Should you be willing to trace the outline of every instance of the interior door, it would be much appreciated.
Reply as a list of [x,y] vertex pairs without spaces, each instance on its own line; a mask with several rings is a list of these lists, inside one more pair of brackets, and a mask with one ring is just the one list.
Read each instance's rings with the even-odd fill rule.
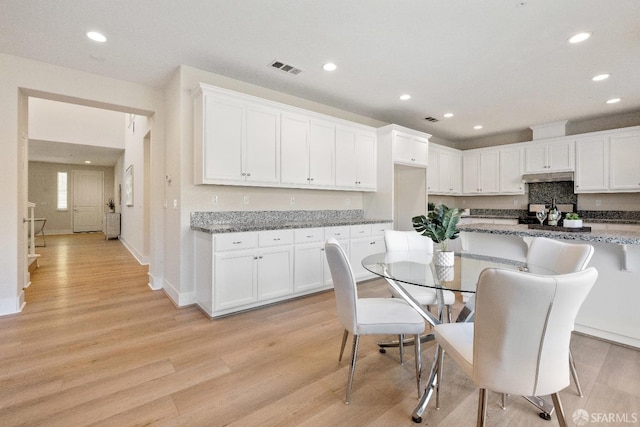
[[102,231],[103,200],[103,172],[99,171],[95,171],[73,170],[73,232]]

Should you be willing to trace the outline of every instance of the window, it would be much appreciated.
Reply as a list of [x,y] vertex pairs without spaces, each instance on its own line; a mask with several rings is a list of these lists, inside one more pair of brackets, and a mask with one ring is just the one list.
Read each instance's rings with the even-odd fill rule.
[[65,210],[68,208],[67,203],[67,187],[68,189],[67,180],[67,172],[57,172],[57,210]]

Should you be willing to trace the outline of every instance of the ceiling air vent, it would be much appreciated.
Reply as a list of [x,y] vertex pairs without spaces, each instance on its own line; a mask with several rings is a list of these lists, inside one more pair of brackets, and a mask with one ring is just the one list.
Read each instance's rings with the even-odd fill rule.
[[290,74],[296,75],[302,72],[302,70],[298,68],[288,64],[276,60],[271,63],[270,64],[271,67],[275,68]]
[[438,122],[439,120],[433,117],[429,116],[424,119],[430,122]]

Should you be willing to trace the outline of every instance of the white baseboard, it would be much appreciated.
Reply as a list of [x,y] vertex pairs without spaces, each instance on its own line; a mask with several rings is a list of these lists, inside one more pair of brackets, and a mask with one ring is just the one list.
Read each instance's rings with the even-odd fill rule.
[[0,316],[15,314],[21,312],[25,305],[24,296],[24,290],[21,290],[17,297],[13,298],[0,298]]
[[192,305],[196,303],[195,292],[185,292],[181,293],[169,282],[164,280],[162,289],[177,307],[183,307]]
[[616,343],[640,349],[640,339],[621,335],[598,329],[576,324],[575,327],[575,331],[587,335],[592,336]]

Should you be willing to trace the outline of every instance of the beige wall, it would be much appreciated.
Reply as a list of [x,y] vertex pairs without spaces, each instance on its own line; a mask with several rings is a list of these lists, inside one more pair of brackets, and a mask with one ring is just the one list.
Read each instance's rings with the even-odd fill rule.
[[[46,234],[60,234],[71,233],[73,229],[72,216],[73,174],[73,170],[103,171],[104,179],[104,212],[108,211],[106,203],[109,198],[114,198],[117,205],[117,195],[114,195],[114,168],[78,165],[37,162],[29,162],[29,177],[28,196],[30,201],[36,204],[35,216],[47,219],[45,230]],[[68,181],[69,209],[62,211],[56,210],[57,200],[57,172],[68,172]]]

